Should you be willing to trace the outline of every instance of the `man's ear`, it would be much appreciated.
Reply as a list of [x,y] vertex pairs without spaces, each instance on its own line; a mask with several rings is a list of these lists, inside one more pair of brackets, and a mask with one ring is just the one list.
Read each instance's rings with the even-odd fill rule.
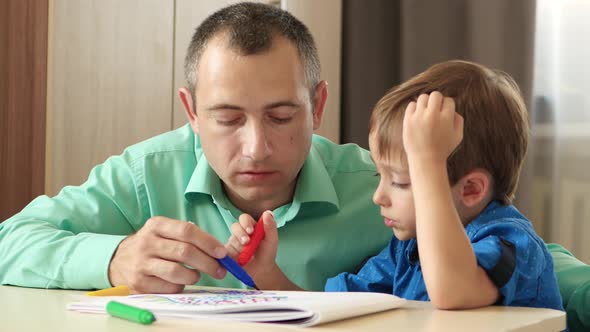
[[314,92],[314,96],[313,101],[314,105],[313,124],[313,129],[316,130],[320,128],[323,117],[324,112],[328,94],[327,87],[327,83],[324,79],[317,84]]
[[463,176],[456,185],[459,193],[459,198],[465,207],[472,208],[477,206],[482,203],[487,204],[491,199],[493,188],[492,180],[490,173],[482,169],[475,169]]
[[194,111],[192,107],[196,104],[193,102],[193,98],[190,92],[186,87],[183,87],[178,90],[178,94],[181,102],[182,103],[189,122],[195,134],[198,134],[198,125],[197,121],[196,108]]

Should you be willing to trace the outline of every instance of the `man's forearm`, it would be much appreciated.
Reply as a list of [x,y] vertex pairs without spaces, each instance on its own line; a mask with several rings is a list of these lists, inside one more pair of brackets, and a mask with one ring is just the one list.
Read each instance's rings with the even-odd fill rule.
[[110,287],[107,274],[108,265],[112,254],[124,236],[85,233],[75,234],[59,229],[47,222],[23,219],[16,216],[0,225],[0,283],[30,287],[49,288],[86,289]]

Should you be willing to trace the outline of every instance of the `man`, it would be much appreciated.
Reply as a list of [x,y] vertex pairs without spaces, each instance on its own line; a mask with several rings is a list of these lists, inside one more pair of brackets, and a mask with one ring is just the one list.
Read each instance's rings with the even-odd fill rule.
[[367,152],[354,145],[338,146],[312,133],[320,126],[327,97],[327,83],[319,79],[320,67],[316,48],[307,27],[287,12],[262,4],[243,3],[224,8],[207,18],[195,32],[185,59],[185,73],[188,87],[178,92],[191,124],[132,146],[93,169],[87,182],[78,187],[66,187],[54,198],[40,196],[17,215],[0,224],[0,283],[33,287],[84,289],[128,285],[133,292],[169,293],[181,291],[185,285],[195,284],[231,287],[244,287],[215,261],[229,253],[223,244],[230,236],[230,225],[240,218],[257,218],[266,210],[272,210],[279,229],[280,242],[276,262],[290,278],[309,289],[321,289],[325,279],[340,272],[353,270],[387,243],[387,233],[382,231],[378,209],[371,202],[371,194],[377,183],[374,167]]

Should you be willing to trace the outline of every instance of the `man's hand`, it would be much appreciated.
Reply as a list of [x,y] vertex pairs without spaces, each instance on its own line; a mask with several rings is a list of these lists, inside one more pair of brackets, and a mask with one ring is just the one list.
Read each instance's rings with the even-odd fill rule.
[[224,258],[228,252],[223,245],[213,237],[192,223],[163,217],[151,217],[138,232],[128,237],[120,243],[109,265],[109,278],[112,286],[127,285],[133,293],[176,293],[182,291],[186,285],[193,285],[201,279],[200,271],[208,274],[215,278],[220,279],[225,278],[226,270],[217,263],[216,258]]
[[430,95],[424,94],[420,95],[417,102],[411,102],[406,109],[403,125],[403,144],[409,161],[415,160],[419,163],[440,164],[445,164],[450,154],[454,151],[461,141],[463,137],[463,118],[459,114],[455,112],[455,104],[452,98],[444,97],[439,91],[434,91]]

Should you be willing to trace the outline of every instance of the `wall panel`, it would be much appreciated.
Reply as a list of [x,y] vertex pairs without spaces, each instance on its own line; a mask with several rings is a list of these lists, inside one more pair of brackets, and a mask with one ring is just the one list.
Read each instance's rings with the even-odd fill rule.
[[86,179],[91,168],[111,155],[120,153],[127,146],[171,129],[172,119],[173,40],[174,2],[155,0],[115,0],[87,1],[53,0],[50,31],[52,43],[50,52],[49,105],[47,178],[46,189],[49,194],[56,194],[63,185],[82,183]]
[[33,198],[43,193],[45,157],[45,123],[47,56],[47,21],[48,5],[46,0],[2,0],[0,4],[0,222],[19,211]]

